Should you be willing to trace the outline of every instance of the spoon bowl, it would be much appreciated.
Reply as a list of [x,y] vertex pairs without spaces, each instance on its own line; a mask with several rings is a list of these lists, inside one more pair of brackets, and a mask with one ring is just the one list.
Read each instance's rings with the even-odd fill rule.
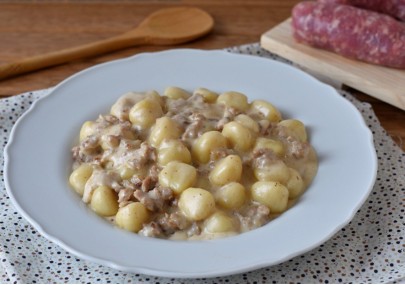
[[177,7],[156,11],[158,12],[153,13],[147,18],[133,31],[127,32],[130,34],[135,30],[135,33],[144,32],[148,42],[157,45],[168,45],[184,43],[198,38],[210,32],[213,28],[214,24],[214,20],[209,14],[199,8]]

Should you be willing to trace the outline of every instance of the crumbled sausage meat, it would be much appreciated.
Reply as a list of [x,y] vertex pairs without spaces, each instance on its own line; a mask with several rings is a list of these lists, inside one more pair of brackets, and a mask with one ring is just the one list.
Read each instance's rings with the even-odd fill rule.
[[222,131],[223,128],[226,123],[233,121],[234,117],[241,113],[237,109],[230,107],[225,107],[224,114],[223,112],[223,117],[216,123],[216,127],[215,127],[218,131]]
[[153,189],[157,181],[157,180],[150,176],[147,176],[142,182],[141,186],[141,190],[144,192],[148,192],[149,190]]
[[160,187],[155,187],[154,189],[147,192],[141,191],[143,190],[137,189],[134,193],[134,197],[145,206],[148,210],[153,211],[160,211],[164,209],[164,208],[173,197],[173,193],[171,189],[170,188]]
[[188,237],[195,236],[199,235],[201,233],[201,229],[197,223],[195,222],[194,221],[189,229],[188,228],[187,235]]
[[287,136],[288,145],[287,143],[288,148],[287,151],[287,155],[291,155],[298,159],[305,157],[308,153],[310,148],[310,146],[307,142],[303,142],[299,141],[294,138],[290,136],[288,138]]
[[79,145],[72,148],[73,159],[78,163],[90,163],[99,165],[102,157],[101,150],[99,145],[98,138],[95,136],[90,136],[81,142]]
[[134,190],[126,188],[122,188],[124,189],[119,190],[118,195],[118,200],[119,206],[120,208],[125,206],[131,203],[131,199],[133,196]]
[[269,208],[263,205],[252,205],[246,210],[244,214],[237,214],[241,223],[241,227],[243,231],[247,231],[256,228],[260,227],[266,223],[267,223],[270,212]]
[[169,235],[179,230],[182,230],[188,227],[190,223],[184,216],[178,213],[166,213],[159,217],[158,219],[158,223],[163,231],[167,234]]
[[122,188],[118,193],[118,201],[119,203],[124,202],[130,200],[132,196],[134,191],[130,189],[126,188]]
[[271,164],[276,160],[278,160],[278,158],[276,154],[270,149],[260,149],[253,151],[252,158],[252,164],[254,167],[261,168],[265,167],[267,165]]
[[120,137],[116,135],[105,135],[104,141],[110,146],[108,147],[114,148],[119,146],[120,142]]
[[132,158],[129,162],[129,165],[133,168],[138,169],[144,166],[150,161],[154,161],[156,160],[156,156],[154,148],[147,143],[143,142],[140,147],[140,148],[134,151],[133,154]]
[[202,114],[194,113],[190,116],[191,123],[187,126],[185,131],[182,136],[182,139],[185,140],[190,138],[192,139],[196,138],[201,135],[206,125],[206,123],[205,125],[206,119]]
[[155,180],[153,181],[158,181],[158,176],[161,170],[161,167],[157,166],[159,165],[154,164],[150,167],[149,172],[149,176],[153,179]]
[[163,232],[160,226],[157,222],[153,221],[152,222],[145,224],[144,225],[142,229],[139,233],[141,235],[148,237],[161,237],[163,233]]
[[148,210],[153,211],[155,210],[155,204],[153,200],[149,196],[146,192],[142,192],[144,191],[137,189],[134,193],[134,197],[148,209]]

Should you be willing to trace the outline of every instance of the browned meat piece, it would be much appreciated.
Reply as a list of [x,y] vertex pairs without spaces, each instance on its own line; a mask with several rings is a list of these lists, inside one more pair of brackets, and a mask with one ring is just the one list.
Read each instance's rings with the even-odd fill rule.
[[126,188],[130,190],[135,191],[136,189],[140,189],[142,185],[142,180],[138,176],[134,175],[135,176],[132,176],[130,180],[123,180],[122,183],[123,188]]
[[126,188],[122,188],[124,189],[119,190],[118,195],[118,199],[119,207],[123,207],[131,203],[131,199],[133,196],[134,190]]
[[226,107],[224,111],[223,117],[218,121],[215,128],[216,128],[216,130],[222,131],[223,128],[226,123],[233,121],[234,118],[240,113],[237,109],[230,107]]
[[132,124],[128,121],[123,121],[112,115],[108,115],[102,116],[100,115],[98,119],[95,122],[95,127],[94,125],[95,133],[99,134],[106,130],[106,135],[114,135],[119,137],[120,138],[133,139],[134,135],[135,135],[135,131],[132,127]]
[[[126,150],[137,144],[132,141],[128,141],[125,139],[133,139],[135,136],[131,123],[126,121],[121,121],[113,115],[107,115],[105,116],[100,116],[94,123],[94,134],[83,139],[78,146],[75,146],[72,150],[75,161],[79,163],[85,162],[100,165],[100,163],[108,162],[108,156],[114,153],[112,149],[118,148],[121,144]],[[106,145],[110,148],[102,153],[101,145]]]
[[100,115],[96,121],[99,125],[99,126],[104,128],[114,124],[117,124],[119,121],[120,120],[116,117],[112,115]]
[[291,136],[289,131],[286,127],[282,126],[277,126],[272,129],[272,133],[277,136],[281,138],[284,142],[284,144],[286,147],[286,156],[292,156],[298,159],[305,157],[308,153],[310,148],[310,144],[307,142],[302,142],[296,138],[292,136]]
[[149,176],[153,178],[156,181],[158,181],[158,176],[161,170],[161,167],[157,166],[159,165],[154,164],[150,167],[149,172]]
[[270,209],[263,205],[252,205],[247,209],[245,213],[242,214],[238,213],[236,214],[239,218],[241,226],[242,231],[246,231],[254,229],[260,227],[265,224],[268,220],[268,216],[270,213]]
[[89,137],[82,141],[80,145],[80,148],[84,155],[91,155],[99,152],[100,150],[99,141],[97,136],[89,136]]
[[257,149],[259,150],[255,150],[252,154],[252,165],[255,167],[259,168],[263,168],[267,165],[272,164],[274,161],[279,160],[279,159],[275,153],[271,150],[269,149]]
[[172,200],[174,196],[172,191],[170,188],[160,187],[155,187],[154,189],[149,191],[150,192],[145,192],[139,189],[137,189],[134,193],[134,197],[145,206],[148,210],[153,211],[160,211],[164,209],[165,205],[166,205]]
[[142,181],[138,176],[134,175],[130,180],[131,183],[136,187],[141,187],[142,183]]
[[224,117],[222,118],[217,122],[216,126],[216,130],[221,131],[222,131],[223,128],[225,124],[229,123],[230,121],[231,123],[231,119],[228,117]]
[[134,192],[133,190],[125,188],[124,188],[120,190],[118,194],[118,201],[119,203],[124,202],[130,200]]
[[170,214],[166,213],[159,217],[158,219],[158,223],[163,231],[164,231],[166,235],[170,235],[179,230],[183,230],[189,226],[189,222],[184,216],[177,213],[172,213]]
[[120,140],[121,140],[119,136],[115,135],[107,135],[105,138],[106,143],[111,147],[114,148],[119,146],[120,142]]
[[192,138],[196,138],[200,135],[201,135],[204,130],[205,126],[206,119],[202,114],[194,113],[190,116],[190,119],[191,123],[187,126],[185,131],[182,136],[182,139]]
[[145,166],[148,162],[156,160],[156,156],[155,149],[147,143],[143,142],[140,147],[140,148],[135,151],[134,154],[133,159],[127,163],[133,168],[138,169],[139,169]]
[[309,143],[299,141],[294,138],[290,136],[288,137],[287,138],[287,156],[293,156],[298,159],[301,158],[305,157],[309,152],[310,147]]
[[72,152],[74,161],[80,163],[90,163],[99,165],[101,161],[102,154],[101,153],[101,149],[98,142],[98,138],[95,136],[90,136],[81,142],[79,145],[72,148]]
[[223,148],[218,148],[213,150],[210,155],[210,161],[212,161],[214,162],[219,160],[220,159],[232,154],[235,154],[235,152],[233,149]]
[[[140,188],[141,184],[137,185],[132,182],[132,178],[129,180],[123,180],[122,183],[123,188],[125,188],[129,189],[133,191]],[[140,180],[141,182],[142,184],[142,180]]]
[[173,115],[172,119],[178,123],[183,129],[190,123],[190,119],[189,119],[192,113],[191,111],[184,111]]
[[174,196],[172,191],[170,188],[162,187],[155,187],[154,189],[148,192],[149,198],[150,196],[152,200],[153,199],[155,205],[155,209],[160,210],[158,211],[162,210],[167,203],[166,202],[170,201],[173,197]]
[[157,179],[153,177],[149,176],[147,176],[142,182],[141,189],[143,192],[147,192],[155,187],[156,183],[157,183]]
[[149,195],[141,190],[140,191],[139,189],[134,192],[134,197],[141,203],[149,210],[151,211],[155,211],[155,203],[152,198],[149,197]]
[[188,229],[187,233],[188,237],[199,235],[201,232],[201,230],[199,226],[196,222],[193,222],[193,223],[189,229]]
[[72,154],[74,161],[80,161],[80,146],[74,146],[71,151],[72,151]]
[[141,235],[149,237],[162,237],[163,233],[161,228],[158,223],[157,223],[153,221],[147,224],[144,224],[142,230],[138,233]]
[[166,187],[156,187],[155,189],[160,197],[165,201],[170,200],[173,198],[173,192],[170,188]]

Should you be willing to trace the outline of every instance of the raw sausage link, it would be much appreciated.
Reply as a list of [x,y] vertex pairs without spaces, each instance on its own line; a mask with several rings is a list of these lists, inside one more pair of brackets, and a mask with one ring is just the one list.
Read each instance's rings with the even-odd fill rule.
[[328,3],[337,3],[355,6],[361,8],[379,12],[390,15],[402,21],[405,21],[405,0],[319,0],[319,2]]
[[374,12],[356,8],[351,6],[334,4],[328,4],[316,2],[302,2],[293,7],[292,18],[293,35],[295,39],[300,42],[316,47],[328,50],[347,57],[353,58],[367,62],[397,68],[405,68],[405,25],[389,16]]

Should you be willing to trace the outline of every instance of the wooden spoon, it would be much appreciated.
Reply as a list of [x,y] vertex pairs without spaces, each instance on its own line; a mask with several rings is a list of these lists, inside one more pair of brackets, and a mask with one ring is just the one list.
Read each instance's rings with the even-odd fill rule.
[[127,32],[117,36],[103,40],[79,46],[24,59],[16,62],[0,65],[0,80],[10,77],[36,70],[64,63],[70,61],[101,54],[130,47],[144,44],[153,45],[171,45],[183,43],[193,40],[206,34],[212,30],[214,23],[213,18],[207,13],[201,9],[189,7],[176,7],[163,9],[153,13],[146,18],[139,26]]

